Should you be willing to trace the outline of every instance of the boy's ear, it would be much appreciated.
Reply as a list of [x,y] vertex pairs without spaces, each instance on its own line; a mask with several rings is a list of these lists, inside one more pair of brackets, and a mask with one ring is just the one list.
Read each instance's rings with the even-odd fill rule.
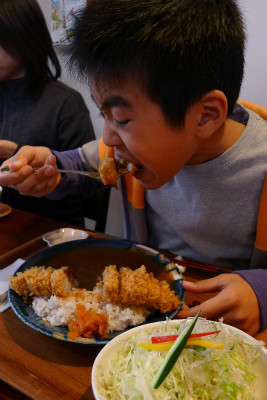
[[228,104],[225,94],[219,90],[214,90],[205,94],[199,103],[198,128],[196,133],[198,137],[203,139],[208,138],[213,135],[214,132],[221,127],[227,118]]

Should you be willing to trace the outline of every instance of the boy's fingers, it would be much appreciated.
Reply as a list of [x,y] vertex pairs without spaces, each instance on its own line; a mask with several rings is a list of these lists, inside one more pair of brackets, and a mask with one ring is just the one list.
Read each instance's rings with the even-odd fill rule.
[[209,319],[215,319],[217,320],[223,316],[223,315],[226,311],[228,307],[228,306],[224,298],[224,295],[221,291],[220,293],[210,299],[209,299],[198,305],[191,308],[187,309],[182,308],[181,310],[178,314],[178,318],[185,318],[194,316],[200,311],[201,311],[200,316]]
[[52,178],[56,182],[58,174],[53,166],[48,165],[44,167],[37,171],[33,171],[32,167],[27,165],[21,169],[17,172],[11,172],[6,173],[6,175],[1,177],[1,185],[6,186],[13,187],[21,193],[19,194],[30,195],[43,190],[43,189]]
[[31,195],[37,197],[42,197],[50,193],[58,184],[60,180],[60,174],[56,172],[55,167],[48,165],[43,167],[39,170],[35,172],[29,179],[24,181],[21,185],[17,185],[17,190],[19,190],[20,194],[27,195]]
[[47,165],[56,166],[56,157],[53,155],[49,155],[51,156],[48,156],[46,160],[44,165]]
[[0,174],[0,182],[2,186],[7,186],[11,187],[21,183],[22,182],[32,175],[32,169],[31,167],[26,165],[18,170],[19,171],[9,172],[4,172]]
[[195,282],[184,281],[183,284],[184,289],[196,293],[207,293],[214,292],[222,290],[229,281],[232,276],[232,274],[222,274],[224,275],[219,275],[213,278],[208,279],[204,280],[200,280]]
[[4,162],[1,166],[1,168],[5,168],[8,167],[11,172],[16,172],[20,169],[24,167],[23,166],[27,165],[27,160],[24,158],[17,160],[15,160],[12,158]]

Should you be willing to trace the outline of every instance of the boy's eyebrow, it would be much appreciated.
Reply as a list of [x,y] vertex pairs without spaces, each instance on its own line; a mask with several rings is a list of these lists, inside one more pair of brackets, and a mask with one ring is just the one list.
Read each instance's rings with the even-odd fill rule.
[[[114,107],[118,106],[131,107],[131,103],[125,98],[121,96],[117,95],[112,95],[103,100],[103,102],[99,105],[100,110],[105,110],[105,109]],[[93,96],[91,96],[94,102],[97,104]]]

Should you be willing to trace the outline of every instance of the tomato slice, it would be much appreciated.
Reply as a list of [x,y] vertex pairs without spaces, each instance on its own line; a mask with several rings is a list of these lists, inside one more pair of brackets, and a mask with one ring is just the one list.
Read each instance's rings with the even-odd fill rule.
[[[176,339],[179,335],[167,335],[165,336],[159,336],[151,337],[151,341],[153,344],[160,343],[175,341]],[[191,334],[189,337],[190,338],[199,338],[205,336],[216,334],[220,333],[221,331],[219,330],[217,331],[207,332]]]

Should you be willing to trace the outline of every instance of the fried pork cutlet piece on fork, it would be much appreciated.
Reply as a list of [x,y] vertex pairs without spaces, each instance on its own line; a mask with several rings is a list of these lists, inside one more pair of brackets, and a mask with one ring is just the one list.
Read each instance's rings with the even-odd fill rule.
[[103,274],[103,296],[106,301],[110,301],[119,302],[123,304],[133,305],[137,306],[142,305],[148,308],[158,309],[162,314],[178,308],[179,302],[178,298],[171,289],[167,281],[160,281],[154,277],[153,273],[147,273],[146,268],[144,265],[137,269],[133,270],[124,267],[118,272],[115,265],[106,267],[106,268]]
[[116,184],[118,177],[119,179],[119,174],[116,167],[115,160],[112,158],[105,158],[100,164],[98,170],[99,171],[102,182],[106,185],[111,184]]
[[135,168],[132,164],[125,160],[121,159],[115,159],[110,157],[105,159],[100,163],[98,170],[102,181],[105,185],[115,185],[119,177],[120,176],[125,174],[129,172],[134,172]]
[[55,295],[63,297],[67,296],[70,292],[72,288],[72,279],[69,267],[63,267],[59,269],[55,269],[51,267],[46,268],[43,266],[37,267],[37,266],[26,270],[26,271],[17,273],[17,276],[12,276],[8,278],[10,282],[10,287],[19,295],[26,299],[33,296],[39,296],[46,295],[48,296]]

